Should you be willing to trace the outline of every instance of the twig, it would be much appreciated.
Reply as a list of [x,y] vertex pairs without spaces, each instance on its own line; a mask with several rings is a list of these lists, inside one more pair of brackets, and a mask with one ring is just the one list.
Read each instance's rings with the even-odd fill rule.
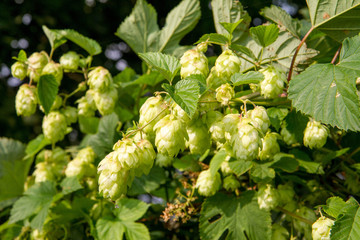
[[334,64],[338,57],[341,49],[342,47],[342,45],[340,45],[333,58],[331,62],[333,64]]
[[313,223],[313,222],[296,214],[280,207],[276,207],[276,209],[288,215],[301,221],[310,225],[314,224]]

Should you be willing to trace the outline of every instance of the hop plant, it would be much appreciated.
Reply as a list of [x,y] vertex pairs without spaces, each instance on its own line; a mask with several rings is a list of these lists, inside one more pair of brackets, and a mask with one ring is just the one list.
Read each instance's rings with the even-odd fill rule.
[[280,147],[277,141],[278,135],[277,133],[269,132],[268,132],[262,140],[262,147],[259,153],[259,156],[260,160],[264,161],[267,160],[272,160],[275,154],[279,153],[280,151]]
[[35,113],[37,104],[36,88],[32,86],[26,84],[22,84],[24,85],[21,85],[16,95],[15,105],[16,107],[16,111],[17,115],[29,116]]
[[280,133],[281,136],[283,140],[286,144],[291,146],[292,145],[297,143],[297,141],[295,135],[288,130],[286,126],[287,125],[282,125],[282,127]]
[[225,138],[227,141],[231,141],[232,135],[236,134],[237,126],[240,122],[240,114],[226,114],[222,120],[225,134],[224,133]]
[[59,61],[64,70],[69,71],[73,71],[77,70],[79,66],[79,62],[80,58],[78,54],[76,52],[70,51],[61,56]]
[[231,157],[229,154],[228,157],[227,155],[225,159],[221,164],[220,169],[222,173],[224,176],[229,175],[233,173],[232,169],[230,168],[229,161]]
[[265,185],[260,187],[258,192],[257,199],[258,197],[258,202],[260,209],[264,209],[269,210],[274,209],[278,204],[278,194],[271,184],[267,184]]
[[35,176],[35,183],[37,183],[47,181],[55,181],[55,177],[51,169],[46,162],[39,162],[35,167],[35,171],[33,172],[33,176]]
[[98,92],[105,92],[112,86],[113,82],[112,77],[109,71],[105,68],[100,66],[101,67],[97,67],[89,72],[88,77],[88,85],[91,87],[89,88]]
[[24,63],[17,61],[11,66],[11,70],[12,76],[21,80],[23,80],[27,75],[27,65]]
[[330,219],[323,216],[322,215],[312,226],[312,236],[313,240],[330,240],[330,235],[331,227],[333,226],[334,222],[334,221]]
[[77,108],[68,106],[64,107],[66,108],[61,109],[61,113],[65,116],[67,124],[68,125],[72,125],[70,124],[75,123],[77,122],[78,112]]
[[79,161],[75,159],[69,162],[65,171],[65,175],[68,177],[77,176],[80,180],[85,174],[85,170],[83,162]]
[[282,93],[284,86],[284,82],[286,82],[286,75],[273,67],[270,66],[269,68],[259,70],[264,74],[264,79],[260,84],[260,89],[261,95],[265,97],[270,99],[275,98],[280,94]]
[[214,91],[210,90],[209,90],[200,97],[198,105],[198,109],[200,113],[202,113],[214,110],[219,106],[216,99],[216,94]]
[[211,144],[209,131],[208,130],[206,126],[201,120],[202,119],[196,119],[198,120],[193,120],[187,127],[188,141],[186,142],[186,146],[190,149],[190,153],[194,154],[198,154],[202,155],[206,150],[210,148]]
[[94,165],[93,164],[95,157],[95,153],[91,147],[88,147],[81,149],[76,156],[71,162],[69,162],[65,172],[66,177],[76,176],[80,179],[84,177],[84,176],[89,177],[95,176],[96,174],[96,170]]
[[152,144],[147,140],[143,139],[139,141],[138,140],[137,144],[139,151],[140,164],[139,169],[136,169],[135,173],[139,172],[141,173],[136,175],[140,175],[145,174],[145,175],[149,174],[150,171],[154,163],[155,157],[156,159],[156,154]]
[[289,233],[286,228],[276,223],[272,225],[272,235],[271,240],[288,240],[289,238]]
[[156,159],[155,164],[160,167],[167,167],[171,166],[171,165],[173,161],[173,157],[168,156],[160,153],[158,153],[156,157]]
[[232,191],[232,192],[239,188],[240,187],[240,183],[236,178],[234,175],[230,175],[226,177],[225,177],[223,181],[223,187],[228,191]]
[[36,82],[38,81],[41,75],[43,69],[48,62],[48,58],[46,53],[44,52],[34,52],[28,59],[27,61],[28,65],[28,74],[30,78]]
[[191,119],[187,114],[178,104],[174,103],[171,106],[171,112],[175,117],[176,115],[176,118],[180,120],[184,123],[187,124]]
[[54,111],[45,116],[43,120],[42,127],[45,138],[49,140],[53,143],[57,142],[63,139],[66,133],[67,128],[67,124],[65,116],[59,112],[55,111]]
[[310,120],[307,124],[306,128],[304,132],[304,136],[303,141],[305,146],[310,148],[311,149],[316,148],[320,148],[324,146],[326,142],[328,135],[328,129],[323,125],[319,122],[312,120]]
[[280,186],[279,184],[277,190],[279,198],[279,204],[283,205],[287,205],[290,202],[294,201],[295,192],[292,186],[288,184],[281,184]]
[[95,92],[94,97],[95,105],[96,103],[96,108],[99,110],[100,114],[105,115],[111,114],[114,110],[116,102],[118,98],[118,93],[115,87],[110,87],[107,91],[103,92]]
[[39,153],[36,158],[36,162],[44,162],[46,165],[47,170],[51,171],[54,176],[56,177],[60,177],[63,175],[64,171],[69,159],[65,151],[58,147],[53,150],[44,150]]
[[217,101],[221,103],[223,105],[228,105],[230,100],[235,96],[235,94],[234,90],[229,83],[224,83],[226,84],[223,84],[219,87],[216,90],[216,97]]
[[213,195],[219,190],[221,185],[221,180],[220,175],[217,171],[214,176],[211,174],[210,170],[204,170],[206,171],[202,171],[199,175],[196,184],[196,188],[197,188],[200,195],[207,197],[209,197]]
[[139,113],[140,114],[139,119],[139,125],[142,126],[146,126],[141,130],[144,132],[150,134],[151,134],[155,131],[153,129],[156,123],[161,119],[166,116],[167,112],[166,110],[166,106],[161,96],[159,95],[157,96],[148,98],[145,103],[141,106]]
[[122,168],[125,169],[130,169],[139,167],[141,159],[140,160],[139,148],[136,143],[133,139],[122,139],[124,140],[120,140],[114,144],[113,148],[114,152],[113,156],[114,160],[117,160]]
[[208,65],[208,61],[206,57],[203,52],[196,48],[197,49],[192,49],[185,52],[181,58],[180,61],[181,66],[180,73],[182,79],[183,79],[190,75],[195,74],[200,74],[204,76],[205,77],[207,76],[209,72]]
[[173,115],[167,115],[155,124],[154,129],[156,133],[155,144],[159,153],[173,157],[177,155],[181,151],[185,150],[185,143],[187,139],[188,141],[188,136],[184,124]]
[[86,91],[86,95],[77,100],[78,106],[78,114],[79,116],[90,117],[94,116],[96,109],[96,105],[94,99],[95,92],[91,90]]
[[261,106],[258,106],[254,108],[254,109],[247,112],[246,116],[250,118],[251,120],[251,124],[258,129],[264,134],[268,131],[270,124],[270,120],[267,113],[265,108]]
[[215,141],[216,143],[221,145],[221,144],[225,143],[225,137],[224,124],[222,120],[223,119],[223,115],[221,112],[217,111],[210,111],[205,114],[206,119],[206,123],[209,129],[209,131],[211,135],[211,139]]
[[46,64],[42,70],[41,76],[42,75],[48,74],[53,75],[59,86],[61,83],[61,81],[63,77],[63,71],[62,66],[58,63],[56,63],[52,61]]

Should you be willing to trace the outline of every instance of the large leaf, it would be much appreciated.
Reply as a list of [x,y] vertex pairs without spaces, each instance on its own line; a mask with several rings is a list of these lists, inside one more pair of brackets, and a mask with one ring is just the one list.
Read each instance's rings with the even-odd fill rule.
[[96,224],[96,228],[98,235],[99,239],[101,239],[122,240],[124,235],[125,229],[124,225],[119,221],[110,217],[103,217],[98,220]]
[[332,197],[328,199],[327,198],[326,205],[327,206],[323,206],[323,210],[329,215],[335,218],[336,219],[341,213],[343,209],[346,205],[345,201],[343,200],[339,197]]
[[252,161],[239,160],[235,159],[231,159],[229,162],[230,169],[238,176],[239,176],[245,173],[254,166]]
[[29,142],[27,146],[25,151],[26,153],[26,158],[31,157],[38,153],[41,150],[47,145],[51,144],[51,142],[47,139],[45,138],[43,134],[40,134],[34,139]]
[[154,47],[156,38],[159,33],[159,28],[157,22],[157,14],[154,8],[144,0],[137,0],[136,4],[130,15],[122,22],[117,30],[116,35],[124,40],[132,49],[136,53],[142,53],[150,51],[154,51],[159,50]]
[[121,199],[116,203],[118,207],[119,208],[115,209],[115,214],[120,220],[125,221],[135,221],[137,220],[145,214],[149,206],[149,205],[144,202],[141,201],[136,199],[122,198],[124,199]]
[[260,210],[254,192],[248,191],[242,194],[240,198],[219,193],[212,197],[206,199],[202,206],[202,209],[200,215],[200,235],[203,240],[214,240],[218,239],[226,232],[228,233],[221,239],[230,239],[242,240],[253,239],[260,239],[264,240],[271,239],[271,220],[269,212],[264,210]]
[[60,185],[62,188],[62,193],[65,195],[76,191],[83,188],[77,176],[73,176],[71,177],[67,177],[64,179],[62,181]]
[[42,28],[50,43],[52,50],[56,49],[57,48],[63,44],[66,43],[67,40],[64,37],[59,31],[60,30],[53,30],[48,28],[44,25],[43,24]]
[[252,71],[248,71],[250,72],[244,73],[246,74],[236,73],[231,76],[231,81],[233,82],[234,86],[242,85],[243,84],[258,83],[264,79],[264,75],[260,72]]
[[150,240],[150,235],[149,231],[145,225],[141,223],[131,222],[124,222],[124,224],[126,227],[125,235],[128,240],[136,240],[140,239],[145,240]]
[[360,16],[359,14],[360,10],[360,0],[355,0],[351,1],[345,0],[307,0],[310,16],[313,27],[318,29],[322,31],[334,39],[340,42],[345,38],[353,36],[357,34],[360,30],[360,22],[359,24]]
[[250,28],[250,34],[257,44],[263,46],[261,47],[266,47],[270,45],[275,42],[278,37],[279,32],[279,28],[274,24],[269,24],[271,25],[262,25]]
[[220,151],[216,153],[212,159],[211,159],[209,168],[210,170],[211,175],[214,176],[218,171],[222,163],[226,158],[227,156],[227,152],[224,150],[220,150]]
[[63,36],[69,40],[73,42],[85,50],[91,55],[96,55],[101,53],[102,51],[101,46],[94,40],[84,36],[76,31],[71,29],[67,29],[63,30],[59,30],[58,32]]
[[209,33],[211,34],[204,34],[196,43],[206,42],[211,44],[226,45],[228,42],[228,38],[225,36],[221,34],[213,33]]
[[37,87],[38,98],[39,98],[40,103],[43,107],[46,114],[48,114],[52,106],[58,92],[58,84],[54,76],[52,75],[46,74],[48,75],[42,75],[39,80]]
[[188,33],[194,28],[201,16],[199,0],[182,0],[179,5],[172,9],[168,15],[167,14],[165,26],[161,29],[160,33],[159,44],[159,53],[167,49],[171,49],[179,45],[180,40]]

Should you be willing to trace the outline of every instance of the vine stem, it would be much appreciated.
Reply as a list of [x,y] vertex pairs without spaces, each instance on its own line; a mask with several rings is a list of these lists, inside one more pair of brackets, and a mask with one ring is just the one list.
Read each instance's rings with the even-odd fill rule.
[[303,38],[297,48],[293,56],[290,67],[287,80],[289,81],[287,82],[290,82],[292,75],[293,69],[295,62],[296,58],[301,47],[304,43],[305,41],[314,29],[314,27],[311,27],[310,29]]
[[342,45],[340,45],[333,58],[331,62],[333,64],[335,64],[335,62],[337,59],[339,55],[340,51],[342,47]]
[[296,214],[280,207],[276,207],[276,209],[288,215],[301,221],[310,225],[314,224],[313,223],[313,222]]

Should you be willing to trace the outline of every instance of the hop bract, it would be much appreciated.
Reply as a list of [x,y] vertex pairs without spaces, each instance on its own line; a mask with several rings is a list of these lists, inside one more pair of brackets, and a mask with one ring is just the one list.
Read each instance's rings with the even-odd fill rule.
[[176,118],[180,120],[186,124],[189,122],[190,122],[191,118],[188,115],[179,105],[174,102],[171,107],[173,108],[171,108],[171,112],[175,117],[176,115]]
[[259,156],[260,160],[272,160],[275,154],[279,153],[280,151],[280,147],[277,141],[278,134],[276,133],[274,133],[268,132],[262,140],[262,147],[259,153]]
[[225,137],[224,124],[222,120],[223,119],[223,115],[221,112],[217,111],[210,111],[206,113],[206,123],[209,129],[209,131],[211,135],[211,139],[214,140],[217,144],[221,144],[225,142]]
[[262,131],[263,135],[264,134],[268,131],[270,124],[270,120],[267,113],[265,108],[261,106],[258,106],[254,108],[254,109],[247,112],[246,116],[250,118],[253,126]]
[[229,83],[224,83],[226,84],[223,84],[219,87],[216,90],[216,97],[217,101],[221,103],[223,105],[228,105],[229,102],[235,95],[234,89],[231,87]]
[[225,177],[223,181],[223,187],[228,191],[234,191],[238,188],[240,187],[240,183],[236,178],[234,175],[230,175],[226,177]]
[[18,78],[21,80],[23,80],[27,75],[27,65],[21,62],[17,61],[11,67],[11,72],[13,77]]
[[209,90],[200,97],[198,105],[198,111],[202,113],[210,111],[215,110],[219,105],[216,100],[216,94],[214,91],[210,90]]
[[160,96],[152,97],[148,98],[145,102],[140,108],[139,125],[144,127],[147,123],[147,126],[143,128],[143,131],[150,134],[154,132],[153,128],[158,121],[164,117],[167,113],[165,110],[166,106],[161,96],[159,95]]
[[320,217],[312,226],[312,234],[313,240],[330,240],[330,235],[331,227],[333,226],[334,222],[334,221],[330,219],[323,216],[324,217]]
[[114,152],[113,156],[114,160],[117,160],[122,168],[127,169],[136,168],[140,166],[140,158],[139,151],[138,147],[133,139],[123,139],[114,144],[113,148]]
[[66,133],[67,125],[66,119],[64,115],[59,112],[55,111],[54,111],[45,116],[43,120],[42,127],[45,138],[49,140],[53,143],[57,142],[63,139]]
[[270,99],[275,98],[280,94],[283,92],[284,84],[285,81],[286,83],[286,77],[284,74],[273,67],[267,67],[269,68],[259,70],[264,74],[264,79],[260,84],[260,89],[261,95],[265,97]]
[[226,114],[222,120],[224,128],[225,134],[224,133],[225,138],[227,141],[231,141],[232,135],[234,135],[236,132],[237,127],[240,122],[240,114]]
[[78,110],[76,108],[67,106],[65,107],[67,108],[61,109],[61,112],[66,118],[67,125],[71,125],[73,123],[77,122]]
[[37,104],[36,88],[32,86],[26,85],[28,84],[25,84],[21,85],[16,95],[15,105],[16,107],[16,111],[17,115],[29,116],[35,113]]
[[312,120],[310,120],[307,124],[307,126],[304,132],[304,137],[303,141],[305,146],[310,148],[311,149],[316,148],[320,148],[324,146],[326,142],[328,135],[328,129],[323,125],[319,122]]
[[210,148],[211,144],[209,131],[208,130],[206,126],[201,120],[202,119],[198,119],[193,121],[187,126],[188,141],[186,142],[186,146],[190,148],[190,153],[194,154],[198,154],[202,155],[206,150]]
[[78,69],[80,57],[79,56],[76,52],[70,51],[61,56],[59,61],[64,70],[71,71],[77,70]]
[[269,210],[274,209],[278,204],[278,195],[276,191],[272,186],[271,184],[267,184],[259,188],[258,195],[258,202],[260,209],[264,209]]
[[105,68],[100,66],[101,67],[97,67],[88,73],[88,85],[91,87],[89,88],[98,92],[106,92],[113,83],[112,77],[109,71]]
[[221,180],[220,175],[217,171],[214,176],[211,174],[210,170],[204,170],[206,171],[202,171],[199,175],[196,184],[196,188],[197,188],[200,195],[208,197],[214,195],[219,189],[221,185]]
[[61,65],[52,61],[48,63],[44,66],[44,67],[42,71],[41,75],[49,74],[53,76],[55,76],[54,77],[58,84],[59,86],[61,83],[61,81],[63,77],[63,70]]
[[28,74],[30,78],[36,82],[38,81],[41,75],[43,69],[48,62],[48,58],[45,52],[34,52],[28,59],[27,61],[28,65]]
[[115,87],[112,87],[107,90],[108,91],[102,92],[95,92],[94,96],[94,100],[96,105],[96,108],[99,110],[100,114],[105,115],[111,114],[114,110],[116,102],[118,98],[118,93]]
[[190,75],[195,74],[200,74],[204,76],[205,77],[207,76],[209,72],[208,65],[208,61],[205,55],[201,51],[196,48],[197,49],[192,49],[185,52],[181,58],[180,61],[181,67],[180,72],[181,78],[185,78]]

